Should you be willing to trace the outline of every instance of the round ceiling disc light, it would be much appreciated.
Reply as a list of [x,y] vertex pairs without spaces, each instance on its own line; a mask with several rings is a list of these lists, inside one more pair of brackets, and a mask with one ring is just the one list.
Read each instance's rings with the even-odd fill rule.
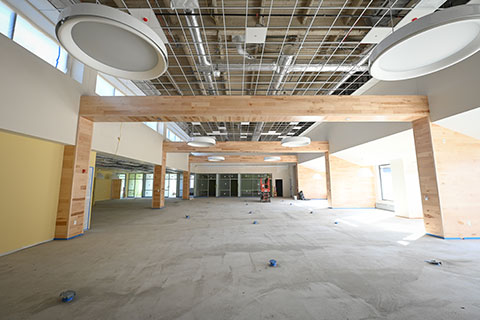
[[216,144],[216,140],[214,138],[210,137],[194,137],[191,141],[187,142],[188,145],[192,147],[201,147],[199,148],[206,147],[210,147],[215,145]]
[[208,159],[208,161],[215,162],[224,161],[225,159],[225,157],[221,156],[209,156]]
[[264,161],[267,162],[271,162],[280,161],[281,159],[281,157],[277,156],[266,156],[268,157],[264,157]]
[[311,143],[311,139],[308,137],[300,136],[302,137],[299,136],[295,137],[287,137],[282,139],[281,143],[283,147],[300,147],[309,145]]
[[369,58],[370,74],[376,79],[388,81],[411,79],[441,70],[457,63],[471,56],[480,50],[480,5],[461,5],[433,13],[420,18],[395,31],[378,44]]
[[61,12],[56,28],[56,36],[60,43],[70,54],[83,63],[99,71],[113,76],[131,80],[147,80],[159,77],[166,71],[168,64],[168,54],[164,43],[158,34],[144,22],[115,8],[89,3],[81,3],[66,8]]

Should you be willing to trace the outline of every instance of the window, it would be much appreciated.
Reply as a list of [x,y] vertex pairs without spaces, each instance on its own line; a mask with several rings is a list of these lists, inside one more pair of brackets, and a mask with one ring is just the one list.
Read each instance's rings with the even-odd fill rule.
[[98,75],[97,74],[96,87],[95,91],[98,95],[103,96],[124,96],[124,93],[119,90],[116,88],[110,83],[102,77]]
[[384,165],[380,165],[379,168],[380,187],[382,200],[390,201],[394,200],[393,196],[393,192],[392,173],[391,167],[388,163]]
[[145,174],[145,182],[144,193],[144,197],[152,197],[153,193],[153,181],[154,175],[152,174]]
[[17,15],[13,33],[13,40],[51,65],[65,73],[67,70],[67,52],[59,46],[57,42],[52,39],[35,27],[22,17]]
[[167,139],[174,142],[179,142],[184,141],[169,129],[167,127]]
[[157,131],[157,122],[143,122],[145,125],[156,131]]
[[2,3],[0,1],[0,33],[10,38],[12,37],[14,24],[15,22],[15,14],[12,10]]

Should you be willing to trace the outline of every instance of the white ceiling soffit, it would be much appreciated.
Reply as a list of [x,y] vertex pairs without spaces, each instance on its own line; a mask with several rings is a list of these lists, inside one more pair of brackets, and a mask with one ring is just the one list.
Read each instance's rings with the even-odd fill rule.
[[471,137],[480,140],[480,126],[478,125],[480,118],[480,108],[477,108],[461,113],[439,120],[434,123],[449,129],[457,132]]
[[403,159],[407,161],[416,161],[415,147],[412,129],[405,131],[355,146],[335,153],[333,155],[353,163],[364,166],[385,164],[395,159]]
[[321,157],[301,163],[302,166],[321,172],[326,172],[325,159],[324,155],[323,157],[322,155]]

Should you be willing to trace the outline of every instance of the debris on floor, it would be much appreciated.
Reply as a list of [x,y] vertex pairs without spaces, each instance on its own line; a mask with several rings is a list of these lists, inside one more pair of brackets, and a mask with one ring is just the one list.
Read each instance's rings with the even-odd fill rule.
[[253,224],[258,224],[258,222],[257,221],[253,221]]
[[277,263],[277,261],[273,259],[269,260],[269,265],[272,267],[276,267]]
[[191,217],[188,215],[186,215],[185,218],[188,219]]
[[313,214],[313,211],[310,211],[310,214]]
[[66,303],[72,301],[76,295],[76,292],[72,290],[68,290],[60,293],[60,295],[59,295],[62,301],[62,302]]
[[429,263],[429,264],[441,266],[442,264],[442,262],[438,260],[434,259],[430,259],[432,260],[425,260],[425,262]]
[[252,214],[254,212],[250,211],[249,210],[248,214]]
[[338,224],[338,221],[335,221],[334,224]]

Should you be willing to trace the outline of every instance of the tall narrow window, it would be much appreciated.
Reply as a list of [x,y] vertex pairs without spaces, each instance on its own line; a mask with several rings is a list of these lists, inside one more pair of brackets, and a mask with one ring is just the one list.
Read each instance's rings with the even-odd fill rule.
[[15,18],[15,14],[12,10],[2,3],[0,1],[0,33],[4,35],[9,38],[12,38],[14,25]]
[[96,83],[96,87],[95,91],[98,95],[103,96],[125,96],[123,95],[125,94],[116,88],[109,82],[102,77],[98,75],[97,76]]
[[35,27],[22,17],[21,16],[17,16],[15,24],[15,29],[13,35],[13,40],[51,65],[65,73],[67,69],[67,52],[62,48],[57,43]]
[[388,163],[384,165],[380,165],[379,167],[379,171],[380,183],[382,200],[391,201],[395,200],[394,199],[393,195],[393,191],[392,172],[391,167]]

